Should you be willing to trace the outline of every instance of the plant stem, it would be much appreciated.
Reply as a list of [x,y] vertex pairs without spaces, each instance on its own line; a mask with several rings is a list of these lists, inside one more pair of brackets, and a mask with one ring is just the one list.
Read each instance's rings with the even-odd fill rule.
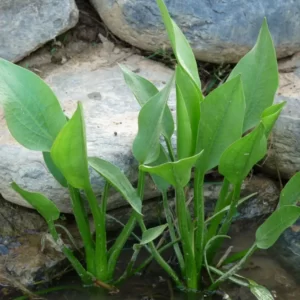
[[212,284],[209,288],[209,290],[214,290],[224,281],[236,274],[242,267],[246,262],[249,257],[257,250],[257,247],[255,243],[249,250],[243,258],[233,267],[225,273]]
[[[166,218],[168,225],[170,235],[171,239],[172,242],[176,240],[177,240],[175,229],[171,215],[171,213],[168,202],[167,196],[167,192],[163,190],[162,194],[163,204]],[[182,274],[186,273],[185,272],[185,264],[184,259],[180,248],[177,242],[174,245],[174,249]]]
[[203,255],[205,235],[205,211],[203,191],[204,179],[204,173],[200,169],[196,168],[195,172],[194,187],[194,213],[196,222],[195,241],[195,251],[194,249],[196,260],[196,265],[198,276],[199,281],[201,277],[201,272],[203,259]]
[[[230,184],[230,183],[225,177],[224,179],[220,193],[214,210],[214,214],[218,213],[221,210],[228,205],[226,200]],[[206,237],[206,241],[210,240],[212,237],[216,235],[219,225],[223,218],[225,214],[225,211],[224,213],[217,216],[210,224]]]
[[187,221],[189,220],[188,211],[186,207],[185,195],[184,190],[179,184],[175,187],[176,199],[176,211],[181,239],[184,256],[185,264],[185,275],[187,283],[187,288],[193,290],[197,290],[198,288],[197,268],[192,244],[193,236],[193,232],[191,229],[191,224]]
[[[97,200],[91,186],[85,190],[93,216],[95,225],[96,240],[95,247],[95,277],[100,280],[105,282],[108,278],[107,266],[108,266],[107,260],[106,243],[106,231],[104,226],[106,219],[99,207]],[[103,194],[104,196],[104,191]]]
[[[74,269],[77,273],[84,284],[88,285],[92,285],[92,280],[91,276],[89,276],[87,272],[79,261],[74,255],[72,251],[64,245],[61,245],[62,249],[62,251],[69,261]],[[49,221],[47,222],[50,233],[56,243],[59,243],[59,236],[57,232],[53,221]]]
[[85,253],[85,258],[88,272],[95,274],[95,267],[94,263],[95,255],[95,249],[89,224],[86,212],[78,189],[73,188],[72,186],[68,185],[69,192],[70,194],[73,211],[79,231],[84,245]]
[[[137,212],[133,211],[128,221],[118,237],[112,247],[109,249],[108,254],[109,259],[108,262],[108,272],[111,277],[112,277],[114,272],[117,261],[120,254],[125,244],[132,232],[135,227],[137,218],[139,216]],[[144,193],[145,176],[144,172],[140,171],[139,170],[137,192],[142,202]]]
[[165,137],[165,139],[164,137],[166,143],[169,155],[172,162],[176,161],[175,160],[175,156],[174,154],[172,145],[170,139],[169,139]]

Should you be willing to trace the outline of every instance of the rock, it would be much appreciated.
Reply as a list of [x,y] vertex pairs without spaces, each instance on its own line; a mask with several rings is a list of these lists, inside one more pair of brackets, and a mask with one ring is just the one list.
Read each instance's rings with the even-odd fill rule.
[[0,244],[0,255],[7,255],[9,252],[8,248],[4,245],[2,244]]
[[300,223],[300,219],[295,224],[291,226],[284,232],[276,243],[271,250],[271,251],[276,257],[283,266],[287,269],[290,274],[293,274],[298,282],[300,281]]
[[0,51],[0,57],[14,62],[18,61],[32,52],[48,41],[53,39],[60,34],[75,26],[78,20],[79,13],[74,0],[2,0],[0,3],[0,42],[1,46]]
[[[98,49],[86,56],[80,61],[71,60],[65,63],[63,67],[57,65],[46,75],[45,79],[54,90],[61,102],[67,115],[71,116],[76,108],[77,101],[83,101],[87,134],[88,152],[90,156],[102,157],[120,167],[133,183],[137,180],[137,164],[134,159],[131,151],[132,143],[137,132],[137,118],[140,108],[124,81],[121,70],[116,63],[120,62],[135,70],[139,69],[141,74],[151,80],[160,87],[169,79],[173,71],[159,63],[123,51],[118,54],[112,53],[108,54],[104,46],[101,53]],[[51,176],[44,165],[41,153],[27,150],[17,143],[11,136],[7,129],[2,111],[0,111],[0,194],[7,200],[19,205],[28,206],[28,204],[15,193],[10,186],[11,181],[15,181],[26,189],[41,192],[54,201],[62,212],[68,213],[72,211],[67,190],[61,187]],[[114,209],[126,205],[125,201],[116,193],[111,193],[108,209]],[[95,187],[96,194],[100,194],[103,183],[95,172],[92,175],[92,183]],[[152,198],[157,195],[157,191],[152,186],[146,194],[146,199]],[[174,101],[169,103],[174,106]]]
[[[300,26],[299,17],[300,3],[291,0],[285,1],[278,0],[254,1],[232,1],[228,0],[218,1],[206,1],[188,0],[184,2],[180,0],[165,0],[171,15],[189,40],[196,56],[200,60],[218,63],[231,62],[237,62],[254,44],[264,17],[266,17],[275,43],[278,57],[286,57],[300,50],[300,38],[299,34]],[[135,46],[146,50],[155,51],[163,49],[169,44],[157,5],[155,0],[146,1],[142,0],[90,0],[109,29],[121,39]]]
[[274,127],[270,140],[270,144],[268,154],[264,161],[261,164],[262,170],[271,174],[277,178],[279,173],[282,179],[288,179],[293,176],[296,172],[300,171],[300,93],[300,68],[297,68],[295,71],[287,73],[280,73],[280,86],[275,99],[275,104],[286,100],[286,104],[278,120]]

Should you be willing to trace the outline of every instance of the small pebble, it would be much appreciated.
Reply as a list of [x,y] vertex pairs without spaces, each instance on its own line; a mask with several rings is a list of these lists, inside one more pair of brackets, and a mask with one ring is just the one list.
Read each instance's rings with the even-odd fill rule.
[[8,237],[4,237],[3,242],[2,240],[2,244],[6,246],[10,243],[11,239]]
[[0,255],[7,255],[9,252],[8,248],[4,245],[2,244],[0,244]]

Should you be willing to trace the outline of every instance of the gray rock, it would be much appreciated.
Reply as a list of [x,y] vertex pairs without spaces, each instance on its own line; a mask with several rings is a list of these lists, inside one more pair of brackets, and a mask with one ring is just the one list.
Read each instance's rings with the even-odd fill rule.
[[[84,109],[87,133],[88,155],[101,157],[119,166],[132,182],[137,181],[137,164],[134,159],[131,150],[132,144],[137,132],[137,118],[140,108],[129,89],[126,85],[119,67],[111,58],[116,58],[120,63],[128,53],[121,53],[106,57],[104,52],[98,51],[93,53],[79,62],[71,60],[62,67],[56,66],[45,78],[61,101],[67,115],[71,116],[76,109],[77,101],[82,101]],[[29,206],[9,185],[13,180],[26,189],[41,192],[54,201],[62,212],[68,213],[72,211],[67,190],[61,187],[52,177],[44,165],[41,153],[27,150],[17,143],[8,132],[2,112],[0,110],[0,192],[4,199],[19,205]],[[172,74],[172,70],[158,63],[151,61],[140,56],[136,56],[129,53],[131,57],[122,62],[134,70],[139,69],[142,75],[147,77],[160,87],[167,81]],[[111,193],[108,210],[126,205],[125,201],[116,193]],[[99,175],[93,172],[91,181],[95,188],[96,194],[100,194],[104,182],[99,179]],[[146,199],[155,197],[157,193],[153,186],[148,185],[149,189],[146,193]],[[170,101],[173,106],[174,102]]]
[[48,41],[53,39],[60,34],[75,26],[78,20],[79,13],[74,0],[0,0],[0,57],[14,62],[23,58]]
[[295,224],[290,227],[284,232],[276,243],[271,250],[272,252],[283,266],[287,269],[289,273],[294,275],[297,280],[300,281],[300,223],[300,218]]
[[4,244],[0,244],[0,255],[7,255],[9,252],[8,248]]
[[[264,17],[266,17],[275,43],[278,57],[286,57],[300,50],[300,22],[299,18],[300,8],[300,2],[291,0],[284,1],[278,0],[264,0],[239,1],[225,0],[221,1],[175,0],[164,0],[171,15],[185,34],[191,44],[197,58],[201,60],[220,63],[227,62],[237,62],[253,45]],[[168,43],[157,5],[155,0],[90,0],[103,20],[111,31],[123,40],[137,47],[147,50],[155,51],[164,48]]]
[[280,173],[281,178],[288,179],[293,176],[296,172],[300,171],[300,67],[294,71],[286,73],[280,73],[280,87],[274,102],[278,103],[286,100],[286,104],[274,128],[270,139],[270,143],[268,155],[265,160],[261,164],[263,170],[277,177]]

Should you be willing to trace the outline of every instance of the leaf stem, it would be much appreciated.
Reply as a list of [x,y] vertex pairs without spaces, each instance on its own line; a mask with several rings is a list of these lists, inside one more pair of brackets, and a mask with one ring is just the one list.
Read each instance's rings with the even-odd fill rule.
[[85,253],[85,258],[88,272],[95,274],[95,266],[94,262],[95,258],[95,248],[93,239],[89,224],[88,219],[79,191],[70,185],[68,185],[69,192],[70,194],[73,211],[78,228],[84,245]]
[[166,145],[167,145],[168,152],[171,160],[173,162],[175,161],[175,157],[173,149],[171,142],[171,140],[165,137],[164,137]]

